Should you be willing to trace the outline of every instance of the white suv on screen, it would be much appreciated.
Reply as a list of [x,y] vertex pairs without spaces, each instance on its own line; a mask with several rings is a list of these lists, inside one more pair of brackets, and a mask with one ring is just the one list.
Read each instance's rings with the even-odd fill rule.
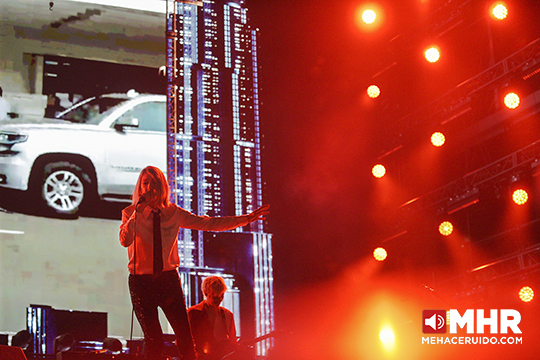
[[46,119],[33,123],[17,120],[0,122],[0,186],[29,192],[38,205],[61,214],[76,214],[83,205],[97,198],[112,201],[129,201],[139,173],[145,166],[154,165],[165,171],[166,167],[166,95],[137,95],[130,97],[125,94],[108,94],[84,100],[57,115],[55,119]]

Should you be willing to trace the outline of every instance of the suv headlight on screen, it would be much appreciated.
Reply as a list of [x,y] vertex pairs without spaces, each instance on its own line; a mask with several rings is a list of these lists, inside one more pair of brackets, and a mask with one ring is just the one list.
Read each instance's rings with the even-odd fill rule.
[[10,132],[0,131],[0,152],[4,152],[9,151],[14,144],[24,142],[28,139],[28,135]]

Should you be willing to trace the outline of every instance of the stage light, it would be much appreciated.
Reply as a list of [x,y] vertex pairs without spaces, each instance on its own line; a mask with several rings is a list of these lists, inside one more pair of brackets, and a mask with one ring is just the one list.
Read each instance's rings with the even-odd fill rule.
[[453,226],[451,222],[447,221],[443,221],[439,226],[439,230],[440,234],[444,236],[448,236],[452,234],[453,230]]
[[385,175],[386,171],[385,167],[379,163],[372,168],[372,172],[373,176],[377,178],[381,178]]
[[431,142],[433,146],[438,147],[442,146],[445,142],[445,135],[440,132],[436,132],[432,134],[431,138]]
[[433,63],[439,60],[440,56],[440,53],[438,49],[434,47],[431,47],[426,50],[425,49],[424,55],[427,61],[431,63]]
[[376,261],[384,261],[387,257],[387,253],[385,249],[381,247],[379,247],[374,250],[373,255]]
[[501,3],[497,3],[492,9],[492,16],[498,20],[502,20],[506,18],[508,14],[508,10],[506,6],[505,5]]
[[122,353],[122,344],[120,340],[119,339],[107,337],[103,341],[103,348],[107,353],[111,353],[116,354]]
[[55,338],[53,344],[53,352],[56,356],[56,354],[61,352],[68,351],[75,345],[75,340],[72,334],[66,333],[61,335],[60,335]]
[[517,189],[513,192],[512,197],[513,201],[518,205],[522,205],[526,203],[528,200],[528,193],[523,189]]
[[518,107],[520,103],[520,97],[515,93],[511,92],[507,94],[506,94],[504,98],[504,104],[510,109],[514,109]]
[[379,334],[379,338],[382,343],[385,344],[391,344],[395,342],[395,337],[394,332],[390,329],[386,328],[388,329],[382,329]]
[[368,32],[373,32],[378,30],[384,22],[384,9],[376,4],[372,3],[358,6],[354,12],[354,20],[356,24],[361,31]]
[[375,21],[376,17],[376,13],[373,10],[369,9],[367,10],[365,10],[362,14],[362,20],[367,24],[371,24]]
[[524,302],[531,302],[534,296],[534,292],[531,287],[526,286],[522,288],[521,288],[519,292],[519,298]]
[[379,87],[375,85],[372,85],[367,88],[367,95],[371,98],[377,98],[380,94],[380,89]]

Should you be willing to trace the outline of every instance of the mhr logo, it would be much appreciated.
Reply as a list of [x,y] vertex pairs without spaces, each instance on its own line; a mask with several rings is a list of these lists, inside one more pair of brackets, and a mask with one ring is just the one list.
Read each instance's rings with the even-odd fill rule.
[[467,309],[462,316],[456,309],[450,309],[447,314],[447,310],[423,310],[422,323],[423,333],[428,334],[436,334],[447,333],[447,326],[450,334],[456,334],[458,326],[462,329],[466,327],[467,334],[484,334],[484,329],[487,325],[491,334],[507,334],[509,328],[515,334],[520,334],[522,333],[518,326],[521,320],[521,316],[519,311],[511,309],[490,309],[487,318],[483,309]]

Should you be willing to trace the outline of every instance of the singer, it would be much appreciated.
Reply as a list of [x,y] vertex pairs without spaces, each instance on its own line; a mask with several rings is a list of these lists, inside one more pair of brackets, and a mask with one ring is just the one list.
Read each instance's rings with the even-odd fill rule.
[[158,307],[161,307],[175,333],[177,347],[181,359],[196,359],[193,340],[189,325],[184,298],[177,269],[180,263],[179,259],[177,239],[180,228],[199,230],[219,231],[230,230],[258,220],[264,220],[269,211],[269,205],[265,205],[247,215],[222,217],[199,216],[191,213],[170,202],[169,197],[169,186],[163,173],[157,167],[149,166],[141,171],[133,193],[133,203],[122,211],[122,221],[119,238],[122,245],[128,248],[129,289],[134,311],[143,331],[146,350],[146,360],[161,360],[164,344],[163,335],[158,316]]

